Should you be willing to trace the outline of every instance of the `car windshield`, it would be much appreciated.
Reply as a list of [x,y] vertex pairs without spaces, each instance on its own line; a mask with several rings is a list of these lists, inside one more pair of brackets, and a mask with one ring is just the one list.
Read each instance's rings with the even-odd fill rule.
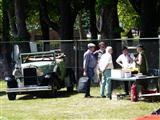
[[46,54],[36,54],[22,55],[22,57],[21,55],[22,63],[34,62],[43,61],[54,61],[55,57],[54,58],[54,54],[48,53],[44,53]]

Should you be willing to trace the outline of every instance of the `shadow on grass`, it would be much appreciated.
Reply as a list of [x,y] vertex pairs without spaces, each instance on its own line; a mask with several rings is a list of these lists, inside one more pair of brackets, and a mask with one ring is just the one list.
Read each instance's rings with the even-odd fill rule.
[[19,98],[18,100],[24,100],[37,99],[41,98],[41,99],[45,98],[44,99],[48,98],[46,99],[50,99],[54,98],[52,99],[60,98],[64,98],[72,96],[78,93],[76,90],[72,92],[68,92],[64,90],[65,91],[58,91],[56,96],[51,95],[46,92],[37,93],[31,94],[27,94]]
[[2,96],[6,95],[6,92],[4,91],[0,91],[0,96]]

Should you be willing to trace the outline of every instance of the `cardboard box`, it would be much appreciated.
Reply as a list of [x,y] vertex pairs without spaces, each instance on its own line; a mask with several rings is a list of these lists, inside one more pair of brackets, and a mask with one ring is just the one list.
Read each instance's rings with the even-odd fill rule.
[[123,78],[124,76],[124,72],[120,69],[112,69],[111,72],[111,77],[116,78]]

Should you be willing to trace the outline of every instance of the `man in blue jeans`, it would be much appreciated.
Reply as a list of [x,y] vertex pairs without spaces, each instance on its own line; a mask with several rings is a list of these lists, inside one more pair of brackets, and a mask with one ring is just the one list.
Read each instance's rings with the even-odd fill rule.
[[102,79],[100,86],[100,93],[101,97],[106,97],[104,93],[105,87],[107,92],[106,93],[106,94],[108,98],[112,97],[110,95],[111,91],[110,90],[111,85],[110,84],[110,80],[108,79],[111,75],[111,69],[112,69],[114,68],[112,58],[111,54],[112,56],[113,51],[111,46],[108,46],[106,49],[106,53],[102,55],[102,56],[99,62],[99,67],[103,74]]
[[94,70],[97,64],[97,62],[96,58],[94,54],[95,48],[95,44],[91,43],[89,43],[88,46],[88,50],[84,53],[83,60],[83,67],[84,73],[83,71],[83,76],[87,76],[89,78],[86,84],[85,98],[91,98],[92,96],[90,94],[90,87],[91,81],[94,75]]

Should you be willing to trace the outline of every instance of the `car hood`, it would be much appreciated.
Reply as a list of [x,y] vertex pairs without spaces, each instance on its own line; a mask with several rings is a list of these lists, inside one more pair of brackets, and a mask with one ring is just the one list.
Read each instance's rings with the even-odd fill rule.
[[55,65],[55,62],[49,61],[40,61],[42,62],[37,62],[25,63],[21,65],[21,68],[24,69],[25,68],[36,67],[37,69],[38,70],[42,72],[44,73],[42,74],[46,74],[54,71],[53,70],[53,69]]

